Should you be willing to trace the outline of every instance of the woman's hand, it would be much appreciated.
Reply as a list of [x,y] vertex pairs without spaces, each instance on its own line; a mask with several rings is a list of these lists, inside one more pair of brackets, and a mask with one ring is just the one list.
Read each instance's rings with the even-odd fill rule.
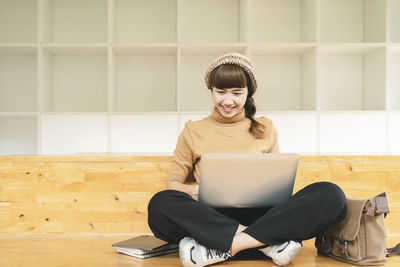
[[194,184],[193,187],[193,189],[192,194],[189,194],[193,197],[192,198],[198,201],[199,187],[199,185],[198,184]]
[[184,192],[190,195],[193,199],[198,200],[199,189],[199,185],[197,184],[185,184],[181,182],[176,180],[177,181],[167,181],[167,189],[170,189]]

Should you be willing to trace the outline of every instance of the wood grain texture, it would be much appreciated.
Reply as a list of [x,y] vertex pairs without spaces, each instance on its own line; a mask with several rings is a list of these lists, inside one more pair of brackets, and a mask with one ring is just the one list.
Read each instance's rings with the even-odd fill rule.
[[[156,266],[165,267],[177,267],[181,266],[178,253],[171,254],[147,259],[139,259],[117,253],[115,248],[111,248],[111,244],[130,238],[131,236],[105,236],[81,237],[77,236],[75,237],[65,237],[61,238],[45,237],[7,238],[0,238],[0,266],[14,267],[27,266],[33,267],[46,266],[119,266],[152,267]],[[303,242],[303,246],[299,253],[291,263],[290,266],[297,267],[337,267],[339,266],[348,267],[352,265],[329,258],[317,255],[313,239]],[[265,266],[276,267],[276,265],[269,259],[261,254],[250,256],[243,256],[221,263],[215,266]],[[400,256],[387,258],[386,267],[395,267],[400,266]],[[393,246],[396,240],[390,239],[388,244]]]
[[[0,157],[0,235],[5,236],[60,235],[93,235],[105,233],[138,233],[150,231],[147,225],[147,203],[156,192],[164,189],[171,160],[170,156],[77,155],[79,156],[24,156]],[[382,192],[387,191],[391,212],[386,220],[387,234],[400,234],[400,182],[400,156],[301,156],[295,186],[295,192],[310,183],[321,181],[331,181],[342,187],[346,194],[355,197],[372,197]]]

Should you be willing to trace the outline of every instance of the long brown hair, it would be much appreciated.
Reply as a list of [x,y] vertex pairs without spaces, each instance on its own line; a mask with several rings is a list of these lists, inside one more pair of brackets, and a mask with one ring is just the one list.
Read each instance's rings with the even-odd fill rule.
[[256,112],[256,106],[254,101],[253,96],[257,88],[257,86],[253,79],[250,78],[246,71],[243,70],[240,66],[232,64],[225,64],[216,68],[211,72],[210,77],[210,84],[212,89],[214,87],[219,89],[236,88],[241,88],[248,87],[248,93],[244,107],[245,109],[245,116],[251,120],[249,131],[256,139],[262,139],[264,136],[265,126],[254,119],[254,116]]

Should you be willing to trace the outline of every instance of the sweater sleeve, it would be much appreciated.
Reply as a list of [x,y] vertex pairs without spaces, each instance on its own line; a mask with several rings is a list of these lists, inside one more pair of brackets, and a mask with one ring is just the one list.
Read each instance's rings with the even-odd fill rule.
[[191,195],[197,194],[195,185],[184,184],[190,174],[193,170],[194,159],[193,152],[193,148],[194,144],[188,125],[190,121],[186,123],[184,128],[178,138],[176,147],[174,151],[171,166],[168,174],[167,185],[167,189],[172,189],[185,192]]

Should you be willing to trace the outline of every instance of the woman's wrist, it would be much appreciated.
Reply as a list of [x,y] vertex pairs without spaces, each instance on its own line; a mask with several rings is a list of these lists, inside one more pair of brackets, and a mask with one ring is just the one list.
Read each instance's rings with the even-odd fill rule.
[[196,184],[194,185],[193,186],[192,195],[198,195],[199,193],[199,186],[200,185]]
[[196,185],[192,185],[192,190],[191,195],[193,199],[198,200],[198,196],[199,188],[198,184],[194,184]]

